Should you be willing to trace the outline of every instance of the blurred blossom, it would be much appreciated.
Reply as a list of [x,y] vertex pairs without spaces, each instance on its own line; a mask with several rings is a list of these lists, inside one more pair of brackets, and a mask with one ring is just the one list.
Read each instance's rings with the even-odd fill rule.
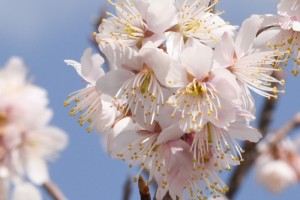
[[[268,157],[263,157],[258,160],[257,167],[257,178],[260,183],[267,187],[268,190],[274,193],[278,193],[281,192],[288,187],[297,183],[297,176],[295,172],[291,167],[289,164],[284,161],[280,160],[269,160]],[[258,163],[261,162],[263,163]]]
[[0,190],[7,192],[13,184],[13,190],[12,197],[13,200],[18,200],[31,199],[29,200],[41,199],[41,195],[34,185],[41,185],[50,180],[46,161],[51,161],[57,158],[59,152],[65,148],[68,140],[66,134],[61,130],[48,124],[52,117],[52,110],[47,108],[48,102],[47,91],[33,84],[27,80],[27,70],[20,58],[12,57],[3,68],[0,69],[0,186]]
[[256,164],[257,180],[268,188],[268,190],[274,193],[278,193],[281,192],[288,187],[294,185],[299,181],[300,169],[300,158],[298,154],[298,147],[297,140],[292,141],[288,138],[273,146],[263,142],[259,144],[258,149],[261,154],[257,159]]

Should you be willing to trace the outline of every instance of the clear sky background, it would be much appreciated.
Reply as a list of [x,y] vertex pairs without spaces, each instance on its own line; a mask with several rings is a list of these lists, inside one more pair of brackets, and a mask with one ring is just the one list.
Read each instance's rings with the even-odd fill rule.
[[[94,31],[93,21],[105,6],[111,7],[105,1],[97,0],[77,0],[0,0],[0,67],[13,55],[22,57],[29,70],[30,76],[34,78],[36,84],[48,90],[50,101],[50,106],[55,112],[52,124],[65,130],[69,136],[69,146],[62,154],[60,159],[55,163],[49,166],[52,179],[63,191],[70,200],[117,200],[122,199],[122,191],[127,175],[136,173],[131,170],[121,161],[109,158],[101,145],[100,137],[96,133],[87,134],[85,130],[78,125],[76,119],[68,116],[69,108],[63,108],[63,102],[68,94],[85,86],[72,68],[65,65],[63,59],[70,59],[79,60],[85,48],[91,46],[89,35]],[[218,8],[227,12],[221,16],[235,25],[239,25],[252,14],[276,13],[277,0],[221,0]],[[287,94],[280,97],[279,104],[271,129],[275,130],[293,117],[296,112],[300,110],[300,94],[299,90],[300,82],[299,78],[294,78],[289,74],[286,88]],[[252,169],[237,196],[238,200],[296,199],[299,194],[300,186],[290,188],[283,193],[276,196],[269,193],[262,186],[257,184]],[[136,188],[133,192],[132,200],[138,199]],[[258,110],[263,99],[257,96]],[[133,188],[138,187],[134,183]],[[46,195],[44,199],[49,199]]]

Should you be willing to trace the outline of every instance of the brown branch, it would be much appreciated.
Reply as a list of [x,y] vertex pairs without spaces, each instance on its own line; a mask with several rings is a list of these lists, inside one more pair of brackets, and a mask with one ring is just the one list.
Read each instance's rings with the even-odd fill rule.
[[145,181],[141,175],[140,174],[138,181],[138,186],[141,199],[142,200],[151,200],[151,196],[149,186]]
[[[245,176],[254,163],[254,162],[258,155],[258,152],[256,148],[257,144],[258,143],[253,143],[246,141],[243,146],[243,150],[246,152],[242,155],[244,160],[240,165],[236,167],[232,174],[228,184],[230,189],[229,190],[226,194],[227,198],[229,199],[233,199],[242,184],[243,180],[244,180]],[[263,108],[261,112],[262,113],[259,121],[258,128],[264,138],[269,129],[270,123],[271,123],[277,101],[276,99],[272,98],[270,100],[266,99]],[[281,79],[282,74],[276,73],[274,73],[274,77],[278,79]],[[278,87],[279,84],[275,85]]]
[[275,132],[275,135],[270,144],[270,148],[271,148],[275,147],[278,143],[284,139],[284,137],[285,137],[296,128],[300,126],[300,113],[297,113],[292,120],[291,120],[285,124],[282,128]]
[[123,200],[129,200],[132,192],[131,178],[129,175],[124,185],[123,194]]
[[58,187],[53,183],[49,181],[49,182],[44,183],[43,186],[43,187],[51,197],[55,200],[67,200],[67,199]]

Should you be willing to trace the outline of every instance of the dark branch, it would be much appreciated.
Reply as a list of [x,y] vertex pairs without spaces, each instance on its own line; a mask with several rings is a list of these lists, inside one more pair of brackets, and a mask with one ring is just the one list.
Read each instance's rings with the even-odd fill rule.
[[151,200],[151,196],[149,186],[145,181],[142,176],[139,176],[138,182],[138,186],[141,199],[142,200]]
[[132,192],[131,178],[129,175],[124,185],[123,194],[123,200],[129,200]]
[[49,181],[49,182],[43,184],[43,187],[51,197],[55,200],[67,200],[67,199],[63,194],[59,188],[53,183]]
[[300,113],[297,113],[294,117],[293,119],[288,122],[280,129],[274,133],[274,136],[272,142],[271,140],[270,146],[271,148],[274,147],[281,141],[290,133],[296,128],[300,126]]

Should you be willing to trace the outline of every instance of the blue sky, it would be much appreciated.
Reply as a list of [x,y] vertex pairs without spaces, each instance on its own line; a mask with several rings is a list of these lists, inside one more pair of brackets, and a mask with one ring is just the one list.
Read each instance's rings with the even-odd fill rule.
[[[63,107],[63,102],[68,94],[84,86],[84,84],[73,69],[65,65],[63,59],[70,59],[79,60],[84,49],[90,46],[89,37],[90,33],[94,31],[92,23],[95,18],[105,6],[109,6],[106,1],[94,0],[87,1],[73,0],[54,1],[46,0],[28,0],[24,1],[10,0],[0,0],[0,67],[13,55],[22,57],[29,70],[29,74],[34,77],[35,83],[48,90],[50,101],[50,106],[55,112],[52,124],[64,129],[69,135],[70,143],[67,149],[62,153],[61,158],[58,162],[50,165],[50,171],[53,181],[59,185],[69,199],[74,200],[91,200],[98,199],[104,200],[109,199],[116,200],[121,199],[123,185],[127,176],[135,173],[121,161],[109,158],[101,145],[100,137],[96,134],[87,134],[85,130],[78,125],[75,118],[71,118],[68,113],[69,109]],[[242,21],[252,14],[275,13],[277,0],[254,0],[250,1],[244,0],[220,0],[219,9],[225,10],[224,18],[235,25],[240,25]],[[300,94],[298,87],[300,80],[289,75],[286,88],[287,94],[281,96],[272,127],[272,131],[281,126],[295,114],[300,108],[299,100]],[[236,199],[252,200],[255,194],[255,199],[292,199],[298,194],[299,186],[290,188],[282,194],[277,196],[271,195],[260,185],[255,182],[255,178],[252,171],[248,176]],[[261,104],[263,98],[257,97],[258,109]],[[138,199],[136,189],[132,199]]]

